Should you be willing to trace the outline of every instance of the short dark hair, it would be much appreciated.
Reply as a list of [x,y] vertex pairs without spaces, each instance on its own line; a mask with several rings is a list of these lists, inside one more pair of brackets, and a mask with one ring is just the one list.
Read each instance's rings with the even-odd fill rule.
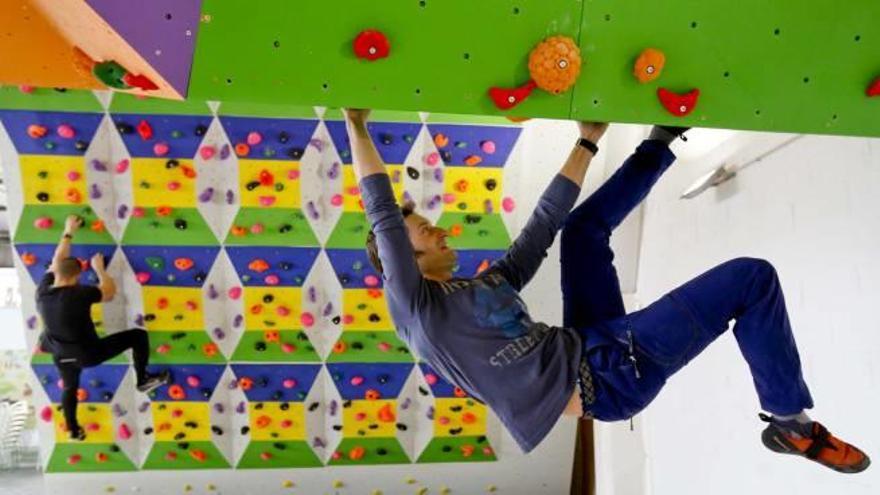
[[78,276],[82,271],[82,267],[78,259],[73,257],[69,257],[61,260],[56,268],[58,277],[69,278]]
[[[375,234],[372,229],[367,233],[366,244],[366,249],[369,261],[377,273],[384,274],[383,269],[379,255],[377,242]],[[411,201],[407,201],[399,207],[404,219],[411,215],[415,212],[415,203]]]

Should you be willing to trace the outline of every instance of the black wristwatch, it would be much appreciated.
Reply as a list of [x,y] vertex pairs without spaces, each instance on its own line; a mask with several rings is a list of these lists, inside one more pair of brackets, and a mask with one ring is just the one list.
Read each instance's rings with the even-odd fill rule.
[[598,152],[599,149],[597,145],[591,141],[582,137],[577,140],[577,145],[584,148],[588,150],[595,156]]
[[63,238],[67,239],[72,240],[73,236],[71,235],[73,234],[65,233],[63,234]]

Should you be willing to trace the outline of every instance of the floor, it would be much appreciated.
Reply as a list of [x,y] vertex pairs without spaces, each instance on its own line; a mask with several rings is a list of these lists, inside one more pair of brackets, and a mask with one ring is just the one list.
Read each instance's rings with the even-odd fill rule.
[[42,495],[47,493],[45,488],[43,475],[40,471],[30,470],[0,471],[0,494],[5,495]]

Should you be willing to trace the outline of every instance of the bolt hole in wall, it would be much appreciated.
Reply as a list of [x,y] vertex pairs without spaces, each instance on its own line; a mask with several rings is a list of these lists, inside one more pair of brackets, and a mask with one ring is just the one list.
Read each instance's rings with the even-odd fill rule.
[[273,47],[276,48],[280,48],[281,44],[280,41],[276,40],[274,41],[273,42]]
[[605,14],[604,16],[604,20],[607,21],[611,21],[612,17],[611,14]]
[[725,78],[729,78],[730,77],[730,73],[729,71],[725,71],[723,74],[724,79]]
[[857,42],[859,42],[861,39],[861,35],[855,35],[854,37],[854,41]]
[[698,22],[696,21],[692,21],[690,25],[690,26],[692,29],[696,29],[698,26]]
[[165,17],[166,20],[171,20],[172,18],[172,14],[170,13],[166,13],[164,17]]
[[227,78],[226,80],[226,84],[229,85],[231,85],[233,82],[232,78]]
[[774,35],[778,36],[782,33],[781,32],[780,28],[775,28],[773,34],[774,32]]
[[519,7],[515,7],[512,9],[512,13],[515,15],[519,15],[521,11]]
[[423,8],[425,8],[427,3],[425,0],[420,0],[419,2],[419,6]]

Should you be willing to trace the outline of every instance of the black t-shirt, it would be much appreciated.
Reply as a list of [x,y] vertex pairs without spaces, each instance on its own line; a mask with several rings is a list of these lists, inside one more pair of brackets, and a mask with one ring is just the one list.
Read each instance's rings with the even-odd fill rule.
[[90,344],[98,340],[90,309],[91,305],[100,302],[102,298],[102,292],[97,287],[80,285],[61,287],[52,287],[55,277],[53,273],[47,272],[42,279],[37,289],[36,296],[37,309],[43,321],[46,334],[53,344],[80,346]]

